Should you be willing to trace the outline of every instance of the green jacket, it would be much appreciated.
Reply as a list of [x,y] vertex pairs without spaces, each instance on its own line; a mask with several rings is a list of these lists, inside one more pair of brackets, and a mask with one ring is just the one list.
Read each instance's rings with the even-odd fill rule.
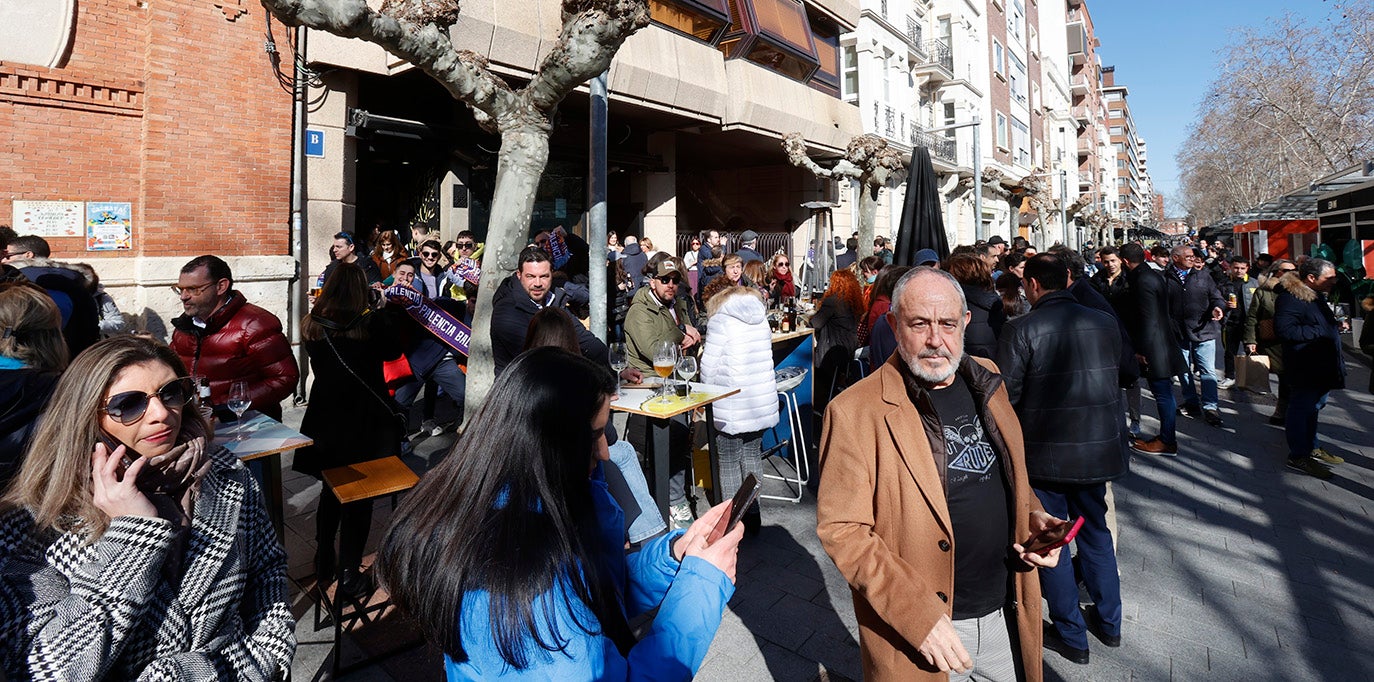
[[1278,278],[1260,277],[1259,286],[1251,300],[1251,305],[1246,318],[1243,344],[1257,344],[1257,352],[1269,355],[1271,372],[1278,373],[1282,371],[1282,342],[1273,331],[1277,293],[1273,290]]
[[680,325],[690,324],[686,301],[681,298],[675,299],[672,305],[677,314],[677,322],[665,306],[658,301],[647,283],[636,292],[628,310],[624,324],[625,342],[630,365],[649,375],[653,375],[653,350],[657,341],[666,340],[679,345],[686,334]]

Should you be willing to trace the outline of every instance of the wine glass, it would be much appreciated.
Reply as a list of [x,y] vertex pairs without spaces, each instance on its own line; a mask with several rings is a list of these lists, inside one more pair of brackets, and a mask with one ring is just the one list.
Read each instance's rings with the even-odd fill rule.
[[665,390],[668,378],[674,371],[677,360],[677,344],[667,340],[661,340],[655,343],[652,357],[655,372],[661,378],[659,396],[659,402],[665,403],[669,401]]
[[620,393],[621,383],[620,374],[628,367],[628,360],[626,347],[623,342],[612,342],[609,347],[609,362],[610,366],[616,373],[617,389],[617,393]]
[[684,354],[678,361],[676,365],[676,369],[679,376],[687,385],[687,390],[689,397],[691,392],[690,383],[691,379],[696,375],[698,367],[696,359],[690,355]]
[[236,381],[232,383],[227,404],[230,410],[234,412],[237,418],[235,425],[235,441],[242,441],[242,417],[252,403],[248,396],[247,384],[243,381]]

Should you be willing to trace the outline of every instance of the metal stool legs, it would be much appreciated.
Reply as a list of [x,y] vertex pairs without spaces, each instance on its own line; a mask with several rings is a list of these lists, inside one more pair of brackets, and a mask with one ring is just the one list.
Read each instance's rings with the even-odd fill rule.
[[[791,452],[790,463],[793,470],[793,475],[764,474],[764,478],[783,481],[788,484],[789,488],[795,486],[796,492],[795,496],[760,495],[761,498],[788,501],[795,503],[801,502],[804,486],[809,482],[809,464],[807,460],[803,421],[794,387],[784,390],[779,390],[778,394],[785,406],[792,437],[787,441],[775,446],[774,450],[786,446]],[[773,470],[779,470],[776,462]],[[776,426],[774,432],[776,436]]]

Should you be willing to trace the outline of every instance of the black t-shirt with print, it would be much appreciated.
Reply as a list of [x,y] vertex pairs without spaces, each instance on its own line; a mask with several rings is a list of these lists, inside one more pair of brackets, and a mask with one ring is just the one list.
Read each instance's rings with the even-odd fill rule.
[[1005,605],[1009,580],[1010,496],[1006,486],[1002,459],[986,437],[971,390],[962,377],[957,375],[949,387],[928,391],[942,427],[946,449],[946,498],[954,536],[955,581],[952,610],[954,620],[984,616]]

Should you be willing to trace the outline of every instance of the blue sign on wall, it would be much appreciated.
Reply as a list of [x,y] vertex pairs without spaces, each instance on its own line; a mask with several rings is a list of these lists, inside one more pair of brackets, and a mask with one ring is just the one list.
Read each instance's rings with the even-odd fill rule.
[[305,135],[305,157],[324,158],[324,139],[325,135],[324,131],[312,129],[307,129]]

